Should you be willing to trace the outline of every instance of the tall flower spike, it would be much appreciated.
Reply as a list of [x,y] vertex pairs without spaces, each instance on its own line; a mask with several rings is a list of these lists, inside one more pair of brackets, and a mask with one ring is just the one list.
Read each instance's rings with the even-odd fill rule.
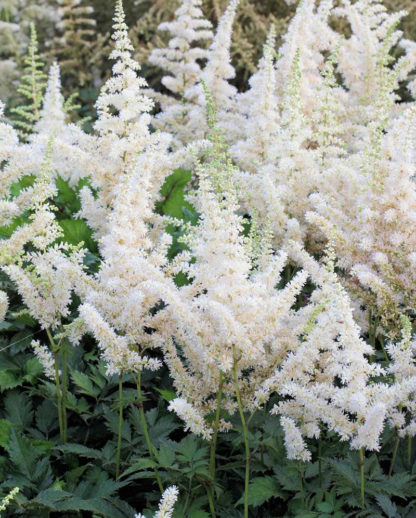
[[230,124],[230,112],[234,107],[234,101],[237,91],[235,87],[229,83],[229,80],[235,77],[235,70],[231,63],[230,47],[231,43],[233,23],[240,0],[231,0],[226,10],[220,20],[212,43],[209,49],[208,60],[201,76],[201,82],[187,90],[185,94],[186,99],[199,103],[190,113],[190,125],[195,135],[202,137],[207,130],[206,125],[205,103],[206,101],[202,82],[207,86],[219,111],[219,118],[227,127],[227,131],[224,132],[228,137],[232,131],[233,124]]
[[157,29],[168,32],[172,36],[167,48],[154,49],[149,58],[149,62],[170,73],[162,78],[162,84],[173,93],[183,97],[185,91],[194,85],[201,75],[200,61],[208,58],[208,51],[195,45],[195,43],[212,39],[213,35],[211,23],[203,17],[201,8],[202,0],[183,0],[181,5],[175,12],[175,20],[161,23]]
[[[402,34],[397,28],[399,23],[405,14],[404,10],[390,13],[380,0],[359,0],[355,2],[348,0],[343,0],[334,11],[334,15],[346,18],[351,27],[351,35],[346,39],[340,48],[337,71],[342,75],[345,86],[349,93],[347,107],[349,122],[365,126],[377,117],[374,112],[375,104],[373,95],[378,92],[380,87],[378,70],[380,58],[382,54],[390,59],[391,51],[400,39]],[[389,96],[394,99],[394,93],[390,91]]]
[[117,0],[116,5],[112,38],[116,45],[110,55],[110,59],[116,60],[111,78],[107,80],[101,91],[96,104],[98,115],[98,119],[94,126],[101,136],[112,136],[111,143],[113,156],[121,156],[137,152],[136,150],[143,148],[148,136],[148,125],[150,121],[149,113],[153,107],[152,101],[143,93],[142,89],[148,86],[145,79],[136,75],[141,66],[132,58],[133,47],[128,35],[128,28],[125,22],[125,14],[123,9],[122,0]]
[[4,321],[6,316],[9,304],[7,293],[3,291],[0,291],[0,322]]
[[61,90],[60,67],[55,61],[50,68],[49,73],[46,91],[44,96],[42,108],[39,120],[35,126],[35,131],[38,133],[45,133],[50,137],[55,137],[61,134],[65,127],[64,99]]
[[322,13],[315,11],[316,0],[302,0],[297,7],[296,13],[289,26],[287,33],[284,37],[284,42],[279,51],[279,57],[276,64],[277,72],[277,92],[280,98],[287,89],[287,79],[291,77],[290,71],[296,58],[299,62],[299,67],[302,79],[300,83],[300,96],[302,100],[304,113],[308,114],[310,109],[314,104],[316,89],[322,82],[320,72],[324,59],[322,53],[331,47],[332,33]]
[[221,18],[213,41],[209,51],[209,55],[207,64],[202,73],[202,78],[206,84],[212,95],[217,106],[221,107],[221,109],[226,109],[230,104],[230,100],[234,97],[236,90],[228,81],[235,77],[235,70],[231,63],[230,51],[232,34],[232,29],[237,10],[240,0],[231,0],[225,12]]
[[[99,237],[104,234],[116,196],[117,187],[122,176],[134,167],[139,156],[149,146],[160,143],[160,154],[166,153],[171,140],[166,134],[150,133],[149,126],[152,120],[150,113],[154,103],[143,93],[148,82],[137,74],[141,67],[132,57],[133,46],[130,41],[121,0],[117,0],[114,21],[114,32],[112,37],[115,42],[115,47],[109,58],[116,60],[111,78],[104,84],[96,104],[98,113],[98,119],[94,126],[98,134],[96,149],[97,162],[101,161],[91,179],[92,186],[98,191],[96,199],[92,194],[89,188],[85,187],[81,192],[82,208],[80,215],[86,218]],[[103,155],[107,160],[102,160]]]
[[200,47],[200,42],[209,41],[213,36],[211,23],[203,17],[201,6],[202,0],[183,0],[182,5],[176,10],[174,21],[161,23],[158,30],[167,31],[172,36],[166,48],[154,49],[149,58],[149,62],[159,67],[169,74],[162,78],[163,85],[175,95],[169,96],[151,92],[161,105],[161,112],[154,121],[156,128],[168,131],[174,134],[175,140],[178,146],[191,142],[194,137],[188,128],[190,122],[189,113],[193,106],[191,99],[185,99],[185,92],[194,87],[196,83],[200,78],[202,73],[200,63],[206,61],[209,55],[208,50]]
[[238,165],[245,171],[256,172],[259,166],[269,163],[274,163],[276,159],[275,143],[280,127],[279,121],[280,119],[278,99],[276,93],[275,47],[276,43],[276,28],[272,25],[265,45],[262,58],[259,64],[257,73],[249,79],[250,89],[245,93],[238,96],[237,101],[238,108],[243,118],[241,125],[244,132],[241,139],[230,150]]
[[33,132],[33,125],[39,120],[40,114],[40,110],[43,96],[43,92],[45,85],[44,81],[46,76],[43,72],[44,63],[40,60],[39,53],[37,35],[35,26],[32,22],[30,25],[30,40],[27,57],[25,59],[25,64],[24,75],[22,76],[18,91],[27,101],[27,103],[12,109],[12,113],[18,117],[14,119],[14,124],[24,141]]
[[[56,187],[54,183],[54,171],[51,161],[53,143],[50,139],[44,160],[33,187],[25,188],[20,195],[27,198],[24,210],[26,217],[13,231],[10,237],[1,241],[0,254],[0,267],[14,283],[32,317],[36,319],[43,328],[57,328],[68,314],[73,291],[82,296],[85,278],[83,267],[84,251],[77,247],[56,241],[62,234],[62,229],[56,220],[52,204],[49,200],[56,195]],[[30,153],[31,145],[24,144],[23,148]]]
[[[217,407],[216,398],[221,373],[230,378],[236,362],[245,407],[249,407],[253,399],[252,389],[257,384],[246,379],[246,371],[253,370],[260,377],[268,368],[270,349],[275,353],[275,340],[280,336],[292,336],[289,313],[297,295],[306,281],[306,275],[300,272],[285,290],[275,290],[286,258],[285,254],[273,255],[265,252],[255,266],[251,259],[251,251],[243,234],[243,223],[233,182],[233,166],[218,129],[212,126],[214,117],[209,117],[208,124],[211,128],[210,139],[213,144],[204,163],[196,163],[200,190],[191,198],[201,218],[198,225],[189,230],[186,240],[190,250],[177,259],[177,263],[193,282],[179,288],[160,284],[155,286],[166,306],[155,318],[155,326],[165,337],[165,357],[180,399],[170,405],[185,421],[186,426],[205,437],[210,436],[210,428],[204,418]],[[224,395],[223,407],[233,412],[236,406],[236,393],[229,382]],[[208,95],[207,106],[211,115],[211,100]]]
[[[165,490],[160,501],[158,510],[153,516],[153,518],[171,518],[173,514],[175,504],[178,498],[179,492],[178,488],[175,486],[171,486]],[[146,518],[140,513],[135,514],[135,518]]]
[[164,233],[163,226],[153,210],[156,199],[165,178],[164,174],[172,164],[172,157],[164,153],[164,144],[155,144],[144,151],[138,158],[137,163],[122,175],[114,192],[113,206],[108,218],[107,226],[100,241],[102,260],[99,271],[95,277],[95,284],[84,299],[80,312],[88,328],[92,331],[96,338],[109,373],[128,371],[137,372],[145,368],[155,369],[159,366],[159,362],[148,357],[143,353],[158,343],[158,333],[149,334],[148,329],[154,329],[152,322],[152,311],[158,304],[161,296],[152,290],[153,283],[170,284],[165,278],[164,269],[168,261],[167,251],[171,243],[171,237]]

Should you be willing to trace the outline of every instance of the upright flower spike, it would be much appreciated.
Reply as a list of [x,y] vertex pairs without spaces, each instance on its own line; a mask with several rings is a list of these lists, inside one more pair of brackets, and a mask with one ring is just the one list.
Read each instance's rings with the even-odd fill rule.
[[[115,60],[112,77],[104,84],[97,102],[98,119],[94,126],[98,134],[95,148],[97,162],[101,161],[91,179],[92,186],[98,191],[97,198],[93,196],[89,188],[85,187],[81,193],[82,203],[81,215],[86,218],[98,237],[104,234],[116,195],[117,187],[123,175],[134,167],[139,156],[148,146],[159,146],[160,155],[166,155],[171,140],[166,134],[150,133],[149,126],[152,120],[150,113],[154,103],[143,93],[148,82],[137,74],[141,67],[132,57],[133,46],[128,36],[128,30],[121,0],[117,0],[114,21],[114,32],[112,37],[116,45],[109,58]],[[103,162],[102,157],[107,157]],[[166,169],[161,169],[163,174]]]
[[226,10],[221,18],[213,41],[209,51],[208,60],[202,74],[202,78],[210,91],[216,105],[223,109],[227,109],[236,92],[236,88],[229,84],[229,80],[235,78],[235,70],[231,63],[230,51],[232,34],[232,29],[236,13],[240,0],[231,0]]
[[232,122],[230,123],[230,113],[234,107],[234,101],[237,91],[235,87],[230,84],[229,80],[235,77],[235,70],[231,63],[230,47],[231,43],[233,23],[240,0],[231,0],[226,10],[220,20],[212,43],[209,49],[208,59],[201,76],[201,81],[194,86],[188,89],[185,94],[185,99],[198,103],[189,115],[191,132],[196,136],[203,137],[207,131],[206,125],[205,102],[205,96],[202,82],[207,86],[219,111],[219,118],[228,129],[224,132],[228,137],[232,129]]
[[[250,212],[255,212],[262,225],[269,221],[275,244],[280,247],[289,234],[294,237],[287,227],[296,218],[299,238],[303,239],[307,231],[304,221],[305,211],[311,206],[308,199],[309,194],[317,187],[318,164],[315,158],[316,152],[308,145],[312,140],[312,130],[311,121],[306,117],[301,94],[302,78],[300,58],[300,51],[295,53],[285,91],[277,109],[268,111],[267,116],[261,108],[262,103],[253,103],[252,118],[248,120],[247,127],[252,127],[252,138],[243,138],[231,148],[238,159],[240,151],[242,160],[251,157],[251,164],[246,163],[247,169],[236,175],[236,182],[240,187],[240,194],[243,207]],[[246,150],[250,150],[252,142],[257,143],[257,163],[253,155],[244,154]],[[270,134],[255,127],[259,118],[265,123]],[[266,88],[269,103],[276,96]],[[272,55],[268,54],[269,66],[272,62]],[[274,71],[269,68],[273,84]],[[261,156],[263,142],[265,155]]]
[[[179,495],[179,489],[175,486],[171,486],[165,490],[160,501],[158,510],[153,516],[153,518],[171,518],[173,514],[175,504],[177,500]],[[146,518],[141,513],[135,514],[135,518]]]
[[241,138],[230,150],[238,165],[245,171],[254,173],[263,165],[276,162],[275,144],[280,128],[280,117],[278,99],[276,93],[275,48],[276,42],[276,30],[272,24],[263,52],[263,56],[259,63],[258,70],[249,80],[250,88],[246,93],[238,95],[237,100],[238,108],[242,117],[241,126],[244,133]]
[[201,75],[201,68],[199,62],[208,58],[208,51],[196,45],[198,43],[211,40],[213,36],[211,23],[203,17],[201,8],[202,0],[183,0],[181,5],[175,12],[175,20],[161,23],[157,29],[170,33],[171,37],[167,48],[154,49],[149,57],[149,62],[170,74],[162,77],[162,83],[168,90],[182,98],[186,90],[194,86]]
[[389,392],[383,402],[386,406],[388,410],[387,418],[391,426],[395,428],[400,437],[412,437],[416,436],[416,404],[414,396],[416,389],[416,342],[412,332],[412,325],[408,317],[402,316],[401,320],[402,330],[401,340],[395,343],[393,342],[387,345],[387,350],[391,359],[391,362],[388,368],[388,372],[394,376],[394,382],[389,388]]
[[[304,442],[299,439],[298,433],[307,438],[320,437],[320,422],[337,433],[342,440],[351,441],[351,448],[377,449],[386,413],[371,434],[366,423],[367,417],[374,408],[380,409],[383,395],[387,388],[383,383],[369,383],[373,378],[383,372],[377,365],[370,363],[368,359],[374,350],[360,338],[360,330],[354,320],[349,298],[335,274],[333,260],[327,260],[327,265],[321,266],[295,243],[290,243],[288,248],[293,260],[307,270],[316,288],[312,294],[308,305],[300,309],[294,318],[298,320],[298,340],[293,349],[289,349],[274,373],[262,384],[258,385],[258,397],[267,399],[267,390],[274,390],[281,396],[271,412],[292,419],[284,422],[288,435],[287,440],[297,437],[288,454],[293,458],[307,459]],[[292,428],[296,422],[298,429]]]
[[[356,299],[380,318],[385,331],[392,339],[400,333],[399,316],[403,313],[411,314],[416,298],[413,274],[415,261],[413,228],[416,211],[416,191],[413,179],[414,174],[415,140],[414,120],[416,115],[415,107],[411,105],[398,119],[377,126],[377,121],[367,141],[374,143],[339,160],[337,166],[326,170],[320,192],[312,194],[311,200],[319,216],[308,214],[308,219],[323,230],[327,236],[330,231],[335,237],[334,243],[340,266],[352,276],[345,276],[344,282]],[[382,109],[380,113],[383,119],[388,111]]]
[[[167,306],[155,316],[155,328],[161,330],[165,339],[165,360],[168,365],[180,398],[170,406],[182,416],[190,429],[199,430],[202,436],[209,437],[211,428],[204,419],[217,407],[217,395],[221,374],[227,379],[222,406],[232,412],[237,408],[233,369],[237,369],[243,404],[247,407],[252,399],[251,389],[255,386],[246,382],[244,373],[253,368],[259,375],[267,366],[269,350],[276,336],[290,334],[285,327],[290,310],[307,277],[304,273],[298,274],[289,286],[281,291],[275,290],[286,256],[265,253],[254,269],[249,244],[242,234],[243,226],[233,182],[234,169],[221,137],[209,118],[208,124],[211,128],[210,138],[213,144],[206,162],[197,165],[200,190],[191,198],[201,217],[199,225],[189,231],[186,240],[190,250],[175,259],[175,272],[183,270],[193,282],[189,285],[178,288],[165,285],[154,286]],[[208,114],[212,111],[212,99],[208,96]],[[180,343],[180,351],[175,347]]]
[[14,124],[24,141],[33,132],[33,125],[39,120],[41,107],[43,96],[43,92],[45,85],[44,81],[46,77],[43,71],[44,63],[40,60],[39,53],[37,35],[35,26],[32,22],[30,25],[30,40],[27,57],[25,59],[25,69],[19,86],[18,91],[27,101],[27,103],[12,109],[12,113],[18,117],[14,119]]
[[4,321],[6,316],[9,304],[7,293],[3,291],[0,291],[0,322]]
[[[18,136],[16,132],[11,125],[6,122],[0,122],[0,163],[7,163],[8,159],[12,157],[17,149],[19,144]],[[0,99],[0,121],[4,116],[4,111],[5,107],[3,102]],[[2,183],[0,180],[0,197],[7,193],[2,189]]]
[[10,237],[1,241],[0,256],[0,267],[16,285],[17,289],[30,313],[44,329],[56,329],[68,315],[72,296],[75,290],[80,297],[87,282],[83,267],[84,251],[78,247],[74,247],[65,243],[56,242],[62,235],[62,230],[56,220],[52,204],[49,200],[57,194],[54,182],[54,173],[51,161],[53,143],[50,140],[43,163],[33,187],[23,190],[20,196],[26,199],[21,212],[26,216],[21,224],[16,227]]
[[403,34],[395,28],[406,13],[403,11],[388,13],[387,9],[380,0],[359,0],[353,3],[349,0],[343,0],[340,7],[336,8],[333,14],[346,18],[351,26],[351,36],[345,40],[340,49],[338,61],[338,70],[344,78],[345,85],[349,92],[349,120],[366,123],[374,117],[372,110],[373,104],[373,96],[379,86],[376,84],[378,75],[377,71],[379,58],[382,51],[387,56],[392,47],[396,45]]
[[333,33],[330,29],[327,20],[330,11],[330,7],[316,11],[316,0],[302,0],[297,7],[296,13],[290,24],[282,45],[279,50],[279,56],[276,63],[277,77],[277,93],[280,98],[287,89],[287,79],[291,77],[291,70],[294,60],[298,58],[301,77],[300,88],[300,97],[302,101],[304,114],[310,115],[310,110],[314,105],[316,90],[322,83],[320,71],[324,61],[323,51],[330,49],[333,41]]
[[194,106],[190,100],[185,98],[185,92],[194,87],[202,73],[200,63],[206,61],[209,55],[208,50],[200,47],[201,42],[212,40],[213,35],[211,23],[203,17],[201,6],[202,0],[183,0],[182,4],[176,11],[174,20],[160,24],[159,30],[166,31],[172,36],[166,48],[154,49],[149,58],[149,62],[159,67],[169,74],[162,77],[162,83],[174,96],[169,96],[153,93],[154,97],[159,101],[162,111],[156,118],[154,122],[156,127],[173,133],[178,146],[186,144],[194,139],[188,130],[189,118],[189,112]]
[[346,154],[346,135],[348,128],[345,122],[345,109],[346,95],[344,89],[337,85],[335,74],[338,54],[342,42],[342,38],[332,54],[327,59],[322,73],[323,81],[323,85],[317,92],[317,100],[316,107],[313,113],[314,140],[316,141],[317,149],[317,158],[321,163],[321,168],[324,169],[335,163],[337,158]]
[[36,133],[45,133],[51,137],[55,137],[61,134],[65,127],[65,122],[64,99],[61,91],[60,66],[54,61],[49,71],[47,86],[39,119],[34,128]]
[[147,350],[159,344],[157,333],[149,334],[148,329],[154,329],[152,311],[160,301],[160,297],[152,288],[153,283],[170,285],[173,281],[166,279],[164,269],[168,264],[167,251],[171,243],[171,237],[164,232],[162,222],[154,211],[155,202],[165,177],[160,172],[165,173],[172,163],[172,157],[163,154],[161,147],[155,146],[146,149],[139,157],[136,164],[121,177],[114,193],[113,207],[109,215],[106,228],[100,241],[100,250],[103,259],[93,287],[85,298],[80,309],[80,313],[88,329],[93,332],[103,353],[108,372],[132,372],[136,374],[145,368],[154,369],[160,367],[160,362],[147,356]]
[[117,0],[116,4],[112,38],[116,44],[110,55],[110,59],[116,60],[113,70],[113,75],[102,88],[96,104],[98,115],[94,128],[103,138],[107,140],[110,147],[109,154],[114,157],[123,157],[123,162],[128,164],[131,159],[131,155],[137,156],[138,151],[144,148],[148,140],[149,131],[148,126],[151,119],[149,113],[153,107],[152,101],[143,93],[143,89],[148,86],[145,79],[137,75],[141,67],[132,57],[133,46],[128,36],[128,28],[125,22],[125,16],[121,0]]

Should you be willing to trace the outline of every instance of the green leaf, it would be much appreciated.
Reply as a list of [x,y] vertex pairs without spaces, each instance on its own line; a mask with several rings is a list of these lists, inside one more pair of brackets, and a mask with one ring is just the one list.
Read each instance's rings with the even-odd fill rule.
[[168,402],[169,402],[171,401],[177,397],[177,394],[174,392],[170,390],[164,389],[160,389],[156,387],[155,386],[155,390],[161,394],[162,398]]
[[0,227],[0,238],[10,238],[16,229],[24,224],[29,222],[29,220],[27,216],[18,216],[14,218],[13,218],[12,222],[8,225]]
[[333,507],[331,503],[327,502],[321,502],[315,507],[320,511],[326,513],[330,513],[333,511]]
[[13,427],[11,431],[9,444],[7,449],[11,460],[24,476],[25,475],[30,481],[32,479],[36,466],[38,456],[36,451],[32,446],[29,440],[24,437],[19,433],[17,434]]
[[183,209],[186,208],[192,214],[196,214],[191,204],[185,200],[185,189],[187,185],[191,180],[192,174],[190,170],[176,169],[166,180],[161,189],[162,200],[158,205],[158,209],[164,214],[180,219],[184,218],[188,219],[189,216],[186,216]]
[[31,359],[27,360],[24,366],[24,371],[25,373],[24,380],[30,382],[34,382],[37,378],[41,376],[43,372],[43,368],[38,359],[36,358],[29,358]]
[[34,185],[36,178],[34,175],[25,175],[16,182],[13,183],[10,187],[10,192],[11,196],[15,197],[19,195],[23,189],[25,189]]
[[210,518],[211,515],[206,512],[207,511],[198,510],[196,511],[191,511],[189,514],[189,518]]
[[[280,489],[277,481],[273,477],[267,476],[269,477],[256,477],[251,480],[249,487],[249,505],[256,507],[261,505],[268,500],[273,497],[284,498],[284,495]],[[237,504],[242,504],[244,501],[244,497],[241,497]]]
[[149,458],[143,458],[138,461],[134,463],[131,467],[122,472],[121,478],[124,478],[135,473],[152,469],[158,465],[155,462]]
[[175,454],[171,447],[167,446],[162,446],[157,454],[157,458],[161,466],[166,467],[168,467],[172,465],[175,461]]
[[22,393],[13,391],[7,394],[4,399],[4,404],[7,417],[11,423],[19,426],[24,429],[28,428],[31,424],[33,419],[33,409],[31,400]]
[[85,222],[79,219],[65,219],[58,222],[61,227],[63,231],[63,240],[68,243],[74,245],[78,245],[82,242],[90,251],[95,252],[97,249],[97,245],[92,236],[92,231]]
[[11,426],[10,422],[5,419],[0,419],[0,446],[6,449],[9,443],[11,431]]
[[388,518],[392,518],[396,517],[397,513],[397,508],[396,506],[387,495],[384,495],[380,494],[376,496],[376,500],[378,504],[385,514],[386,514]]
[[49,435],[53,431],[57,429],[58,425],[57,421],[58,419],[58,415],[57,410],[54,404],[49,400],[45,399],[37,408],[36,413],[36,425],[39,431],[41,431],[45,436]]
[[95,387],[89,377],[85,374],[79,371],[75,370],[71,372],[71,377],[73,382],[78,388],[78,392],[79,392],[92,397],[97,398],[100,392],[99,388]]
[[6,390],[9,390],[18,386],[22,385],[23,381],[23,379],[12,372],[8,370],[2,370],[4,371],[0,371],[0,391],[2,392]]
[[65,453],[74,454],[81,457],[96,459],[101,459],[101,452],[98,450],[86,447],[85,445],[70,443],[72,444],[67,444],[58,446],[57,449]]
[[57,201],[71,214],[78,212],[81,208],[81,204],[78,196],[76,191],[72,189],[66,181],[59,176],[55,181],[58,192]]

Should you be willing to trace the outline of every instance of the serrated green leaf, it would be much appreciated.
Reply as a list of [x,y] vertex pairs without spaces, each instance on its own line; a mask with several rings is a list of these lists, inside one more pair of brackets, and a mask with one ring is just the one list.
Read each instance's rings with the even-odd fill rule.
[[158,452],[157,453],[157,458],[161,466],[166,467],[170,467],[175,461],[175,452],[168,446],[162,446]]
[[[268,500],[273,497],[280,498],[284,498],[284,495],[281,490],[276,479],[269,477],[256,477],[251,480],[249,487],[249,505],[256,507],[261,505]],[[237,504],[242,504],[244,501],[244,497],[241,497]]]
[[72,444],[66,444],[58,446],[57,449],[64,453],[74,454],[78,456],[87,458],[96,459],[101,459],[101,452],[98,450],[86,447],[85,445],[70,443]]
[[28,439],[19,434],[12,428],[11,430],[10,439],[7,448],[10,458],[10,459],[24,476],[31,480],[36,468],[37,458],[38,457],[36,452]]
[[392,502],[390,498],[386,495],[378,494],[380,495],[376,495],[376,500],[378,504],[383,511],[387,516],[388,518],[392,518],[396,517],[397,513],[397,506]]
[[42,375],[43,371],[43,367],[42,366],[37,358],[29,358],[31,359],[27,360],[24,366],[24,380],[27,381],[31,382],[35,381],[38,377]]
[[0,391],[3,392],[17,387],[23,384],[23,378],[12,372],[8,370],[2,370],[0,373]]
[[159,393],[161,394],[162,398],[168,402],[172,401],[173,399],[177,398],[177,394],[174,392],[170,390],[164,389],[160,389],[156,387],[155,386],[155,390]]
[[143,471],[150,469],[152,469],[158,465],[155,462],[149,458],[143,458],[133,463],[133,465],[122,473],[121,478],[123,478],[128,477],[128,476],[138,472]]
[[331,513],[333,510],[333,505],[328,502],[321,502],[315,507],[320,511],[326,513]]
[[92,230],[88,226],[83,220],[75,219],[65,219],[58,222],[61,227],[63,231],[63,240],[68,243],[74,245],[79,245],[80,243],[84,243],[85,247],[94,253],[97,249],[97,245],[92,236]]
[[79,392],[92,397],[97,398],[100,392],[100,389],[94,386],[88,375],[85,374],[79,371],[75,370],[71,372],[71,377],[73,382],[77,387]]
[[192,174],[189,170],[178,169],[166,179],[164,184],[161,189],[162,200],[158,203],[158,208],[163,214],[175,217],[179,219],[184,217],[183,207],[185,207],[192,212],[193,208],[185,199],[185,191],[186,185],[190,182]]
[[25,394],[13,391],[6,394],[4,400],[4,404],[6,412],[6,415],[10,422],[24,429],[29,427],[31,425],[33,418],[33,413],[32,402]]
[[45,435],[49,435],[52,431],[56,430],[58,425],[57,421],[58,419],[58,415],[57,410],[54,404],[49,400],[45,399],[38,407],[36,411],[36,425],[39,430]]
[[190,511],[189,514],[189,518],[210,518],[210,515],[205,511],[201,510],[198,510],[194,511]]
[[9,443],[11,431],[11,426],[10,422],[5,419],[0,419],[0,446],[6,449]]

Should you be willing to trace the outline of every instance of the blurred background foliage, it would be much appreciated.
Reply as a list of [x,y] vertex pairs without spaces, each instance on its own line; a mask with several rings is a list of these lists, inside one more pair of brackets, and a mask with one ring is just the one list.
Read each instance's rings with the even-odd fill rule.
[[[61,64],[65,95],[78,91],[83,109],[82,116],[91,112],[100,84],[108,76],[110,68],[107,59],[110,48],[109,32],[112,24],[113,0],[0,0],[0,97],[13,105],[16,88],[29,38],[29,25],[32,20],[36,25],[42,57],[47,65],[56,60]],[[242,91],[246,87],[248,78],[256,68],[270,24],[275,23],[279,37],[284,34],[298,2],[288,5],[285,0],[242,0],[234,30],[232,52],[236,74],[235,83]],[[124,0],[125,8],[131,37],[136,50],[136,57],[142,65],[142,71],[151,86],[156,89],[160,83],[161,71],[149,65],[147,60],[152,48],[166,46],[168,34],[158,31],[158,25],[163,21],[172,19],[174,12],[180,4],[180,0]],[[406,38],[416,39],[416,0],[383,0],[386,7],[393,10],[406,9],[409,14],[401,24]],[[215,26],[229,0],[204,0],[204,12]]]

